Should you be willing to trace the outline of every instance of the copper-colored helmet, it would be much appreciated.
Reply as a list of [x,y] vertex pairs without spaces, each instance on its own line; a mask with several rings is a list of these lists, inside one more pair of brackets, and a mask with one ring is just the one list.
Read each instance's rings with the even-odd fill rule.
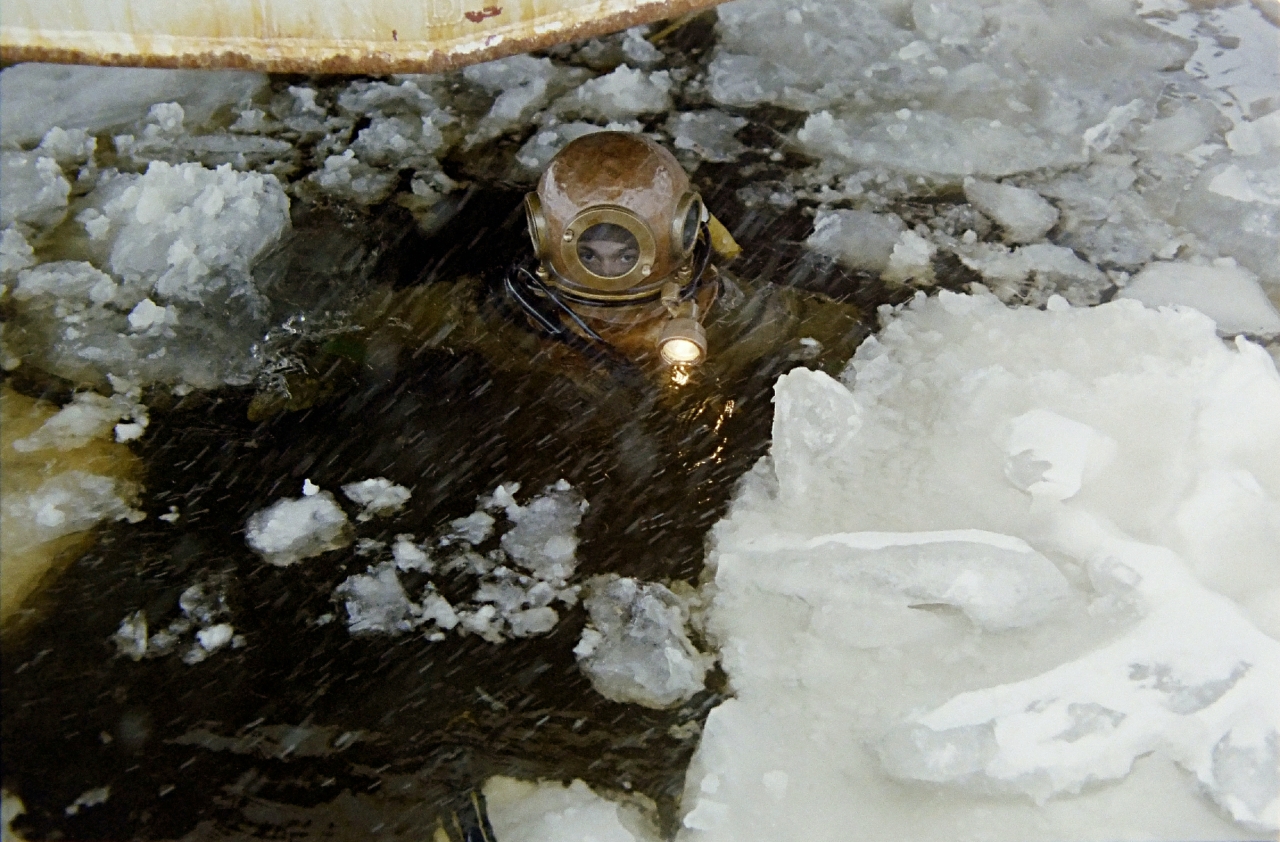
[[[564,147],[553,159],[540,179],[536,192],[525,196],[529,230],[538,260],[549,269],[547,282],[569,299],[585,304],[628,304],[656,300],[664,283],[687,272],[705,213],[700,197],[692,189],[687,175],[671,153],[653,141],[631,132],[603,131],[578,138]],[[593,262],[591,244],[610,237],[623,262],[604,264]]]

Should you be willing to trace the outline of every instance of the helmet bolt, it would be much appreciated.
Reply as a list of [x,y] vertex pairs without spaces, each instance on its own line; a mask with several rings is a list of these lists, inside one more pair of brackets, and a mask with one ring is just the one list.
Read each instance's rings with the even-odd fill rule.
[[647,277],[651,274],[652,270],[651,266],[647,264],[641,266],[641,272],[642,276]]
[[563,238],[564,242],[571,242],[574,238],[574,233],[571,229],[564,231]]

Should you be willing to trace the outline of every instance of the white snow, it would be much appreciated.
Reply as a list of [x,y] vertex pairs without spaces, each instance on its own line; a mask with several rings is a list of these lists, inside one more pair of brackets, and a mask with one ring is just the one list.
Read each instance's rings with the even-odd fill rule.
[[584,603],[591,619],[574,651],[579,666],[597,692],[613,701],[638,704],[652,708],[666,708],[687,700],[704,688],[704,675],[714,659],[698,652],[689,639],[686,628],[689,618],[687,607],[669,589],[659,583],[641,583],[634,579],[609,575],[594,578],[587,583],[587,594]]
[[504,842],[655,842],[660,838],[650,820],[637,805],[608,800],[596,794],[582,780],[574,780],[567,785],[551,781],[528,782],[496,775],[486,781],[483,788],[488,814],[496,837]]
[[1244,340],[1224,346],[1210,320],[1191,310],[1152,310],[1126,300],[1085,309],[1051,297],[1046,310],[1009,309],[991,295],[942,294],[882,314],[886,327],[861,347],[842,380],[800,368],[778,382],[772,452],[743,482],[726,518],[713,530],[707,626],[735,696],[711,712],[685,786],[681,840],[841,838],[850,826],[869,838],[1022,840],[1248,838],[1276,831],[1280,589],[1280,376],[1266,351]]
[[363,511],[357,517],[357,521],[366,521],[376,516],[386,516],[399,511],[412,496],[408,489],[382,477],[378,477],[344,485],[340,488],[346,497],[362,507]]
[[1119,292],[1120,297],[1136,299],[1151,307],[1178,305],[1193,307],[1213,319],[1223,334],[1245,333],[1268,336],[1280,334],[1280,314],[1259,285],[1255,274],[1232,263],[1224,265],[1198,265],[1181,262],[1157,262],[1146,267]]
[[287,566],[331,550],[347,546],[352,540],[351,528],[345,513],[338,505],[330,492],[322,491],[310,496],[282,499],[251,515],[246,524],[246,543],[267,562],[277,566]]

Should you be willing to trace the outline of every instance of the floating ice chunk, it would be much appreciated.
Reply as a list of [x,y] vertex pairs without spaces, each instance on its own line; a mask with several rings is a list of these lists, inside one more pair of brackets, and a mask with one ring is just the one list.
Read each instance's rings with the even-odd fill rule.
[[564,480],[543,490],[542,494],[521,507],[512,503],[506,506],[507,516],[515,526],[501,537],[501,546],[515,562],[531,572],[538,578],[551,581],[564,581],[571,575],[576,567],[577,528],[587,507],[586,501]]
[[83,310],[89,304],[106,304],[115,298],[118,288],[111,277],[86,262],[56,261],[37,266],[19,274],[17,287],[14,291],[14,298],[21,302],[31,302],[32,306],[43,309],[61,309],[65,311]]
[[147,654],[148,628],[145,612],[141,611],[136,611],[128,615],[122,620],[116,633],[112,636],[112,640],[116,646],[118,655],[128,657],[136,662],[140,660]]
[[[1023,298],[1035,303],[1043,303],[1053,294],[1063,295],[1073,304],[1081,306],[1099,303],[1102,291],[1112,284],[1105,274],[1095,266],[1083,260],[1070,248],[1044,243],[1020,246],[1012,250],[998,244],[980,242],[971,244],[956,244],[953,249],[964,265],[980,273],[983,278],[1001,298]],[[1030,290],[1024,287],[1029,278],[1032,283]]]
[[41,228],[55,226],[65,216],[71,187],[55,159],[35,152],[21,152],[5,150],[0,153],[0,227],[7,227],[15,222]]
[[[3,501],[8,515],[28,523],[31,543],[40,543],[89,528],[105,520],[123,520],[137,522],[146,516],[128,504],[135,494],[132,484],[113,478],[73,470],[61,473],[45,481],[31,495]],[[10,550],[20,549],[11,545]]]
[[1143,128],[1135,145],[1136,148],[1172,154],[1188,153],[1205,143],[1210,138],[1213,127],[1213,114],[1195,105],[1186,105],[1169,116],[1153,120]]
[[1208,182],[1207,191],[1239,202],[1269,205],[1280,205],[1280,172],[1274,167],[1260,170],[1246,167],[1234,163],[1228,165],[1219,172]]
[[461,629],[466,633],[474,634],[491,643],[501,643],[506,639],[503,633],[503,622],[495,605],[485,604],[473,610],[460,610],[456,612]]
[[117,395],[110,398],[91,392],[80,392],[56,414],[47,420],[35,433],[11,443],[18,452],[30,452],[51,447],[60,450],[69,450],[81,447],[91,440],[105,437],[120,418],[130,417],[135,420],[140,435],[147,422],[147,415],[144,407],[125,396]]
[[600,694],[613,701],[638,704],[653,708],[670,707],[688,699],[703,689],[705,673],[714,659],[700,653],[689,640],[685,627],[689,613],[682,602],[665,586],[612,575],[593,579],[588,584],[589,594],[584,602],[591,619],[574,651],[580,668]]
[[395,563],[385,563],[369,568],[367,574],[355,574],[343,581],[334,591],[334,598],[343,600],[347,615],[348,630],[352,635],[379,634],[398,634],[414,629],[419,623],[416,607],[409,599],[398,579]]
[[363,507],[363,511],[357,516],[357,520],[366,521],[375,516],[385,516],[400,510],[411,497],[411,493],[408,489],[381,477],[343,485],[342,492],[350,500]]
[[1088,426],[1044,409],[1036,409],[1012,419],[1004,445],[1008,457],[1005,464],[1005,476],[1017,487],[1038,496],[1061,500],[1074,496],[1080,489],[1087,472],[1096,475],[1114,456],[1116,448],[1115,442]]
[[70,816],[78,815],[81,809],[106,803],[109,799],[111,790],[109,785],[88,790],[80,794],[71,805],[65,808],[65,815]]
[[509,613],[506,618],[513,635],[518,638],[544,634],[552,630],[558,622],[559,616],[553,608],[546,606],[526,609]]
[[421,604],[421,620],[425,623],[430,623],[445,631],[451,630],[457,626],[459,622],[458,614],[447,600],[429,587],[423,596]]
[[304,478],[304,482],[302,488],[302,493],[303,497],[312,497],[321,491],[320,487],[312,482],[309,478]]
[[591,133],[607,130],[639,131],[641,127],[637,124],[612,124],[605,126],[584,122],[569,122],[550,125],[546,129],[538,131],[527,141],[516,154],[516,161],[531,172],[541,173],[554,156],[566,145],[573,140]]
[[904,230],[894,245],[882,277],[885,281],[900,283],[911,281],[923,284],[932,283],[934,276],[932,260],[938,248],[929,240],[912,230]]
[[190,124],[203,124],[218,108],[249,100],[269,83],[265,74],[239,71],[173,70],[34,64],[19,64],[0,72],[0,132],[5,145],[35,143],[53,128],[84,129],[91,133],[133,122],[143,117],[155,102],[178,102],[183,106]]
[[1118,293],[1119,297],[1136,299],[1151,307],[1181,305],[1195,308],[1213,319],[1224,334],[1247,333],[1262,335],[1280,335],[1280,314],[1269,300],[1252,272],[1235,265],[1198,265],[1180,262],[1156,262],[1145,268]]
[[234,628],[230,624],[222,623],[202,629],[196,633],[197,642],[206,652],[213,653],[231,643],[234,635]]
[[656,842],[660,837],[650,820],[636,805],[610,801],[596,794],[581,780],[574,780],[568,785],[551,781],[527,782],[496,775],[485,782],[483,792],[490,820],[496,837],[504,842]]
[[416,570],[430,573],[434,568],[434,564],[427,553],[419,546],[413,542],[413,535],[407,534],[396,535],[396,541],[392,548],[392,553],[397,569],[405,571]]
[[172,306],[166,307],[161,307],[148,298],[143,298],[128,315],[129,326],[134,332],[144,332],[154,328],[177,323],[177,312]]
[[246,525],[246,543],[266,561],[277,566],[287,566],[328,551],[346,546],[351,542],[351,530],[347,517],[330,492],[321,492],[307,497],[282,499],[251,515]]
[[360,161],[353,149],[347,149],[341,154],[330,155],[325,160],[322,167],[307,177],[330,194],[364,204],[372,204],[387,198],[398,179],[397,173],[387,170],[376,169]]
[[1002,227],[1010,241],[1018,243],[1032,242],[1044,236],[1058,222],[1059,212],[1034,190],[972,179],[965,179],[964,184],[965,196],[972,204]]
[[11,225],[0,231],[0,275],[12,273],[29,267],[35,264],[34,250],[16,225]]
[[462,76],[468,81],[497,96],[486,115],[479,120],[466,142],[471,145],[489,140],[525,123],[551,100],[573,85],[584,80],[587,74],[582,69],[560,67],[547,58],[537,58],[527,55],[519,55],[490,62],[469,66],[462,71]]
[[1274,111],[1253,121],[1242,121],[1226,134],[1226,141],[1235,154],[1241,156],[1251,156],[1260,154],[1269,149],[1280,149],[1280,111]]
[[895,247],[905,230],[905,225],[895,213],[882,214],[861,210],[837,210],[821,209],[815,217],[813,232],[806,241],[806,245],[821,254],[836,258],[850,268],[879,274],[886,270]]
[[1140,116],[1145,107],[1145,102],[1136,99],[1125,105],[1112,107],[1103,121],[1085,130],[1082,137],[1085,151],[1102,152],[1114,145],[1130,124]]
[[211,292],[229,286],[243,289],[248,283],[249,264],[264,248],[275,242],[289,226],[289,202],[275,176],[236,172],[228,164],[211,171],[198,164],[171,165],[154,161],[143,175],[117,175],[92,195],[94,207],[109,221],[111,232],[108,260],[112,272],[124,280],[142,280],[163,298],[200,302]]
[[669,110],[672,106],[671,95],[672,81],[667,71],[647,72],[621,65],[611,73],[588,81],[552,104],[551,110],[558,114],[570,114],[607,121],[623,121],[641,114],[657,113]]
[[863,120],[841,119],[826,110],[810,115],[796,136],[802,150],[809,154],[840,165],[835,169],[846,171],[877,165],[955,183],[965,176],[978,175],[997,177],[1049,167],[1060,167],[1079,162],[1082,157],[1056,137],[1029,137],[1017,128],[996,121],[974,118],[960,119],[938,112],[915,113],[905,121],[894,115],[878,115],[871,125],[863,125]]
[[452,520],[450,524],[450,530],[446,537],[450,543],[459,540],[475,545],[483,542],[493,533],[495,519],[485,511],[476,511],[470,515]]
[[719,110],[672,113],[664,126],[676,149],[690,150],[704,160],[712,162],[727,162],[735,160],[747,147],[733,136],[748,123],[745,119]]

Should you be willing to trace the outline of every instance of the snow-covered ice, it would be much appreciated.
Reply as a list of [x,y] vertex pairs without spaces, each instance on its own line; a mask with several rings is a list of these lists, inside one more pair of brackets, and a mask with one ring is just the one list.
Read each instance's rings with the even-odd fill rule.
[[381,477],[370,479],[344,485],[341,489],[344,495],[363,509],[357,516],[357,521],[366,521],[376,516],[386,516],[402,509],[412,495],[409,489]]
[[714,659],[699,652],[688,638],[689,612],[683,602],[664,585],[610,575],[593,578],[587,583],[584,604],[591,618],[574,650],[580,668],[600,694],[613,701],[638,704],[653,708],[666,708],[687,700],[703,689],[705,673]]
[[246,543],[266,561],[277,566],[287,566],[328,551],[347,546],[352,540],[352,530],[346,515],[329,491],[322,491],[303,497],[282,499],[251,515],[246,524]]
[[1253,273],[1238,266],[1233,261],[1216,265],[1201,265],[1170,261],[1152,263],[1139,272],[1119,293],[1120,297],[1133,298],[1153,307],[1177,305],[1192,307],[1213,319],[1224,334],[1246,333],[1263,336],[1280,335],[1280,313],[1268,299]]
[[1126,299],[1087,309],[1053,298],[1045,310],[1007,308],[991,295],[942,294],[884,314],[885,328],[861,347],[840,381],[803,369],[777,383],[772,452],[743,482],[727,517],[713,531],[707,626],[735,696],[711,712],[687,779],[681,840],[835,838],[854,825],[869,838],[978,839],[1250,838],[1276,829],[1277,678],[1280,665],[1276,604],[1280,594],[1280,377],[1266,351],[1242,339],[1224,345],[1211,320],[1191,310],[1151,310]]

